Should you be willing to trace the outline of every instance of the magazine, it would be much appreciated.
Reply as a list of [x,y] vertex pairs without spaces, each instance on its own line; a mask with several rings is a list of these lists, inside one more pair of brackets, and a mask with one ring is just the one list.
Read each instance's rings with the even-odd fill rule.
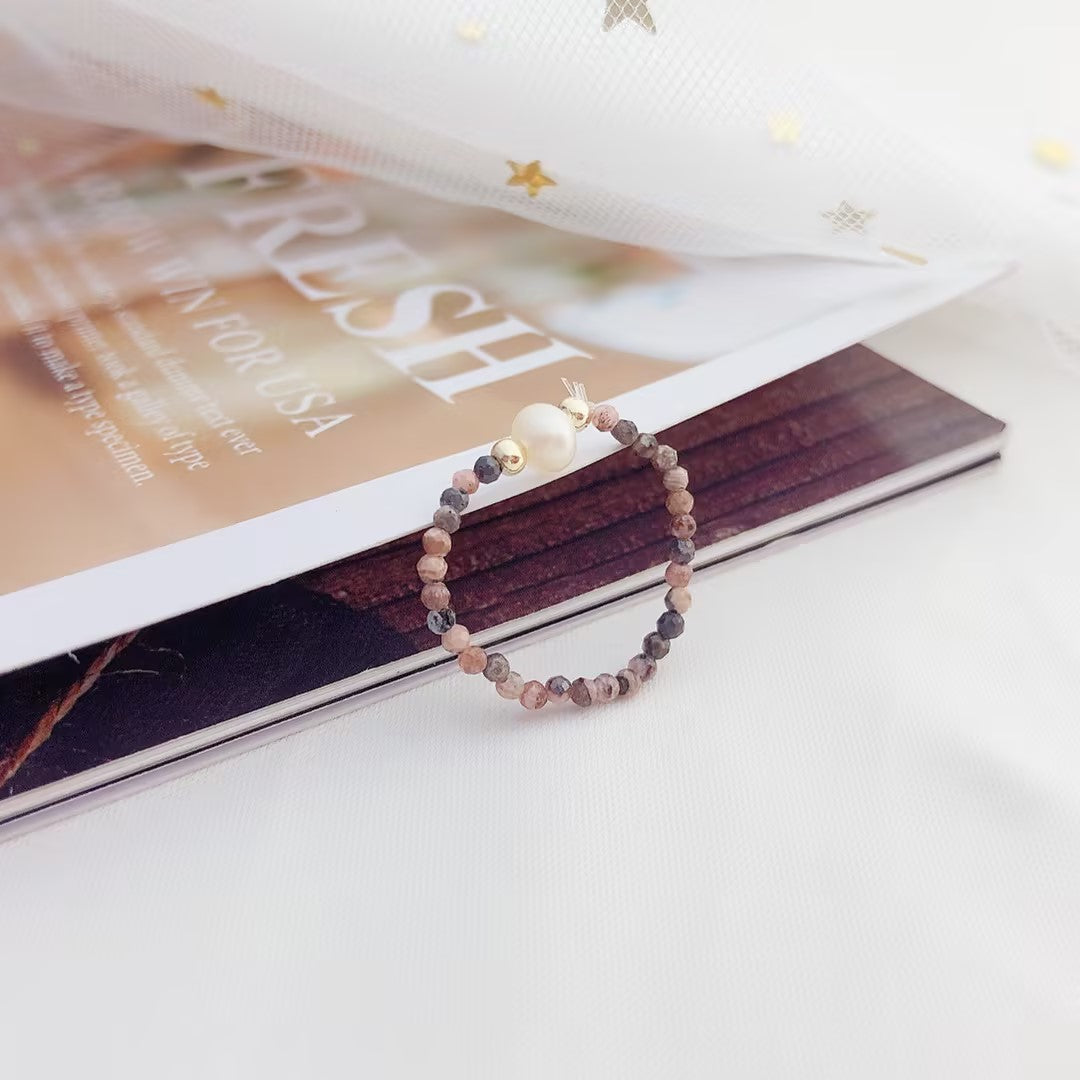
[[[0,820],[9,832],[307,724],[445,671],[452,658],[433,644],[415,593],[415,539],[450,474],[489,449],[524,403],[562,399],[561,379],[586,382],[592,400],[608,400],[678,446],[694,477],[699,572],[738,554],[996,458],[1004,426],[855,342],[990,279],[997,265],[905,268],[762,258],[710,264],[559,231],[495,211],[444,203],[363,179],[235,151],[157,142],[136,134],[9,112],[0,134],[0,536]],[[454,605],[479,644],[508,643],[603,609],[661,581],[666,517],[661,498],[634,474],[643,465],[598,431],[584,431],[572,469],[554,480],[528,472],[480,489],[455,540]]]
[[[279,735],[423,680],[457,671],[427,627],[414,573],[420,538],[413,535],[356,556],[0,677],[0,818],[9,832]],[[694,477],[698,575],[726,559],[996,458],[1004,425],[861,346],[855,346],[691,418],[664,433]],[[486,509],[468,513],[455,541],[452,581],[457,614],[480,644],[500,646],[586,616],[661,582],[667,550],[665,506],[647,462],[621,453]],[[489,704],[511,723],[521,720],[492,695]]]
[[[363,179],[235,151],[154,142],[138,135],[10,113],[0,131],[0,507],[0,671],[12,670],[281,580],[405,535],[422,525],[430,496],[453,470],[488,449],[523,403],[561,400],[561,378],[585,381],[594,400],[609,400],[655,430],[670,427],[969,289],[998,272],[998,266],[881,266],[774,259],[703,263],[562,232],[500,212],[444,203]],[[481,491],[474,506],[522,494],[545,479],[529,472]],[[583,432],[576,468],[612,453],[610,438]]]

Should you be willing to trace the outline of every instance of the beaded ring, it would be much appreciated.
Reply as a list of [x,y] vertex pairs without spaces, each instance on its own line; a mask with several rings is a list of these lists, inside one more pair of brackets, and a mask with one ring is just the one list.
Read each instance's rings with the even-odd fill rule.
[[[696,520],[690,514],[695,499],[687,489],[688,471],[679,465],[677,452],[622,418],[611,404],[594,405],[589,401],[583,384],[563,381],[569,396],[558,406],[540,402],[526,406],[515,416],[510,435],[496,441],[489,454],[479,457],[471,469],[456,471],[422,540],[425,553],[416,565],[422,583],[421,601],[428,610],[427,625],[449,653],[457,654],[459,667],[468,674],[483,674],[504,698],[519,701],[526,709],[537,710],[549,702],[570,701],[582,708],[634,695],[656,672],[657,661],[668,655],[672,641],[684,632],[684,615],[691,605],[689,585],[695,549]],[[591,424],[654,465],[668,493],[665,504],[672,518],[670,560],[664,576],[669,588],[665,598],[665,611],[656,622],[656,629],[644,637],[641,650],[617,673],[573,680],[557,674],[545,682],[523,680],[504,655],[471,644],[469,631],[457,621],[445,580],[452,536],[479,485],[495,482],[502,474],[515,475],[530,464],[553,474],[569,466],[575,454],[577,433]]]

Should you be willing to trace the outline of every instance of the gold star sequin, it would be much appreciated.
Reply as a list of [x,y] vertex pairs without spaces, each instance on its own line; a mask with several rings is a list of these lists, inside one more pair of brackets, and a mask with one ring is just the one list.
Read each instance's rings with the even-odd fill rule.
[[37,156],[41,152],[42,146],[40,140],[32,136],[21,136],[16,141],[16,151],[18,155],[25,158],[29,158]]
[[1055,139],[1040,139],[1034,144],[1033,153],[1039,163],[1053,169],[1066,169],[1072,164],[1073,156],[1071,148],[1063,141]]
[[656,27],[653,18],[648,9],[647,0],[606,0],[606,8],[603,25],[604,31],[610,31],[625,19],[635,22],[649,33],[656,34]]
[[555,186],[557,182],[542,173],[540,160],[534,161],[523,165],[508,159],[507,163],[514,173],[506,182],[508,186],[525,186],[530,197],[535,197],[544,186]]
[[792,112],[783,112],[770,115],[767,119],[767,123],[771,139],[775,143],[785,145],[794,145],[800,140],[802,128],[798,115]]
[[876,215],[876,211],[858,209],[846,201],[842,201],[836,209],[822,212],[821,216],[831,222],[834,234],[847,231],[861,234],[865,232],[867,223]]
[[227,101],[215,88],[207,86],[193,89],[195,96],[205,103],[217,109],[223,109],[227,106]]
[[467,20],[458,24],[457,29],[457,33],[458,37],[467,42],[475,44],[481,42],[484,38],[486,34],[486,28],[484,24],[477,20]]

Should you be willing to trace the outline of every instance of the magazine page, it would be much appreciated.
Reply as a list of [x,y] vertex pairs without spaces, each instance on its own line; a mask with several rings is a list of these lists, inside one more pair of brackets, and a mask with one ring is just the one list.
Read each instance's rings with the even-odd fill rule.
[[[421,524],[446,475],[503,434],[516,410],[531,401],[560,401],[562,377],[583,380],[594,398],[623,402],[659,429],[973,286],[997,268],[880,269],[759,259],[704,269],[667,256],[562,232],[498,212],[452,206],[360,179],[232,151],[151,141],[11,129],[12,150],[0,199],[0,492],[4,558],[0,573],[0,671],[253,588],[402,535]],[[584,437],[578,466],[611,451],[607,439]],[[484,492],[482,498],[507,497],[543,480],[533,476]]]

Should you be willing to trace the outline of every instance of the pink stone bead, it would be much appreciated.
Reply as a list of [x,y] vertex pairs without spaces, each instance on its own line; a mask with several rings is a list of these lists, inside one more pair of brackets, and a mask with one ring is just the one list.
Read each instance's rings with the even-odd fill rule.
[[673,517],[682,514],[689,514],[693,507],[694,503],[694,497],[687,489],[682,489],[671,492],[667,497],[666,502],[666,507],[668,511]]
[[629,686],[628,691],[622,696],[627,697],[633,696],[641,689],[641,681],[636,672],[629,668],[624,668],[617,673],[617,677],[625,678]]
[[617,678],[610,674],[605,674],[598,675],[595,680],[596,690],[596,700],[600,703],[606,703],[615,700],[619,694],[619,684]]
[[685,513],[676,516],[672,519],[671,526],[671,532],[674,537],[681,539],[691,539],[695,534],[697,530],[697,524],[695,519],[690,515]]
[[676,466],[667,470],[663,474],[663,483],[668,492],[685,489],[688,483],[688,474],[686,469],[680,466]]
[[417,562],[417,571],[420,579],[426,583],[441,582],[447,573],[447,563],[443,557],[431,554],[426,554]]
[[653,466],[658,472],[662,473],[669,469],[674,468],[678,463],[678,454],[676,450],[669,445],[661,443],[652,459]]
[[524,684],[520,699],[522,706],[530,710],[536,710],[542,708],[548,700],[548,691],[540,681],[532,680]]
[[524,688],[524,680],[520,674],[512,671],[506,679],[496,684],[496,689],[500,696],[510,700],[516,700],[521,698]]
[[578,678],[572,683],[570,693],[571,701],[580,707],[588,707],[597,701],[597,688],[594,680],[585,678]]
[[441,611],[449,607],[451,599],[450,591],[444,583],[440,582],[428,583],[422,588],[420,596],[422,604],[429,610]]
[[680,614],[684,614],[692,607],[692,597],[690,591],[684,587],[673,587],[668,592],[665,599],[665,604],[668,610],[674,611]]
[[650,680],[656,674],[656,661],[650,657],[643,654],[638,654],[629,661],[627,667],[637,675],[642,684]]
[[455,472],[452,478],[452,486],[459,491],[469,495],[475,493],[479,487],[479,481],[475,472],[471,469],[466,469]]
[[453,654],[459,654],[469,648],[470,640],[470,633],[463,624],[457,623],[441,636],[441,640],[444,649]]
[[693,575],[693,569],[691,566],[672,562],[668,566],[665,572],[665,581],[672,587],[684,587],[688,585]]
[[429,554],[439,556],[444,556],[450,552],[452,544],[450,534],[438,527],[433,527],[426,530],[422,538],[424,551]]
[[487,661],[486,651],[478,646],[467,646],[460,654],[458,658],[459,667],[467,674],[478,674],[484,671]]
[[592,423],[600,432],[610,432],[619,421],[619,414],[617,410],[613,405],[607,404],[602,404],[595,408],[592,415]]

